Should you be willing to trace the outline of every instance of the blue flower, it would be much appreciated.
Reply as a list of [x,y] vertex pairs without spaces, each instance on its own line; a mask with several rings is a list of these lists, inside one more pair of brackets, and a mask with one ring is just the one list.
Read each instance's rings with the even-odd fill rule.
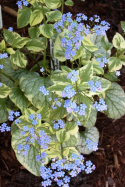
[[14,31],[13,30],[13,27],[9,27],[8,30],[10,32]]
[[32,120],[36,117],[35,116],[34,114],[30,114],[29,119]]
[[16,125],[21,122],[20,119],[16,119],[15,122]]
[[42,67],[40,70],[40,72],[44,72],[46,70]]
[[38,122],[35,118],[32,122],[33,126],[34,125],[38,124]]
[[20,115],[20,112],[16,111],[15,113],[14,111],[14,115],[17,117],[21,116]]

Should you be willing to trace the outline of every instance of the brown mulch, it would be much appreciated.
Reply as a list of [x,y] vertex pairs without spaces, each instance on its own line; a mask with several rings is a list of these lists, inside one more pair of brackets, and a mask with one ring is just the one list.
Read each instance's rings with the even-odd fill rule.
[[[99,150],[93,153],[86,158],[90,159],[96,166],[96,170],[91,174],[87,175],[81,174],[77,177],[72,179],[70,186],[75,187],[125,187],[125,115],[121,119],[115,120],[107,118],[104,114],[98,114],[98,118],[95,126],[99,129],[100,135]],[[11,133],[1,133],[0,136],[0,187],[40,187],[41,178],[33,175],[23,168],[17,160],[13,151],[11,147]],[[108,32],[108,36],[111,42],[113,35],[114,37],[115,32],[121,32],[120,21],[125,21],[125,0],[86,0],[84,3],[79,0],[74,0],[76,6],[72,7],[66,7],[65,12],[71,11],[75,15],[81,12],[88,16],[96,14],[100,16],[102,20],[106,20],[111,24],[111,28]],[[10,15],[5,12],[2,12],[3,18],[3,24],[4,28],[13,27],[16,32],[23,34],[24,30],[22,29],[17,29],[16,24],[16,18]],[[3,6],[7,6],[17,11],[16,0],[0,0],[0,4]],[[125,91],[125,67],[123,67],[121,71],[120,81],[119,83]],[[55,187],[57,186],[54,183],[50,186]]]

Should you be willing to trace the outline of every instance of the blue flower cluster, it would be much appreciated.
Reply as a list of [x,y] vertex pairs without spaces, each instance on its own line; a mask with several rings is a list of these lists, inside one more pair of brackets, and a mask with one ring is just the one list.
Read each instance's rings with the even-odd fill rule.
[[36,156],[36,160],[42,162],[40,163],[44,163],[44,157],[45,159],[47,155],[46,152],[42,152],[41,154]]
[[34,126],[38,124],[38,120],[41,120],[42,118],[41,114],[30,114],[29,118],[32,122],[32,123]]
[[20,152],[21,151],[22,151],[22,155],[25,156],[27,155],[30,148],[30,145],[26,143],[25,145],[20,144],[17,146],[18,152],[19,154]]
[[85,109],[88,107],[84,104],[80,104],[80,106],[79,106],[74,102],[72,102],[72,101],[68,99],[69,100],[65,100],[64,107],[65,109],[66,107],[67,112],[70,113],[74,112],[79,114],[81,116],[85,115]]
[[0,87],[2,87],[2,83],[0,81]]
[[[65,54],[65,58],[68,59],[72,60],[75,55],[76,57],[76,51],[80,48],[81,44],[81,42],[84,38],[83,37],[84,34],[88,35],[91,31],[91,29],[93,33],[93,31],[98,35],[105,35],[107,30],[108,30],[110,25],[108,22],[104,21],[100,21],[100,17],[97,15],[95,15],[89,19],[89,23],[91,21],[96,23],[99,25],[95,25],[92,29],[89,25],[85,24],[79,22],[83,21],[87,21],[88,17],[81,13],[77,14],[76,20],[74,21],[71,19],[72,15],[70,12],[66,14],[63,14],[61,20],[54,24],[54,27],[58,33],[62,32],[64,28],[68,28],[69,34],[68,32],[67,36],[62,38],[61,40],[61,44],[66,50]],[[90,25],[92,25],[94,24],[90,23]]]
[[97,142],[93,142],[89,139],[88,138],[85,142],[88,149],[94,151],[98,150],[98,143]]
[[[24,126],[20,129],[23,131],[20,132],[21,136],[25,136],[26,144],[24,146],[21,144],[18,145],[18,151],[23,150],[22,154],[25,155],[27,155],[28,151],[30,147],[30,145],[31,145],[37,141],[40,146],[44,149],[47,149],[48,147],[48,143],[49,145],[51,141],[48,135],[47,136],[44,130],[40,130],[39,134],[35,131],[38,129],[34,126],[37,124],[38,124],[38,120],[41,120],[41,114],[30,114],[29,116],[29,120],[33,121],[32,122],[33,127],[32,125],[32,127]],[[43,152],[40,156],[40,160],[42,157],[45,158],[45,154]],[[37,161],[39,157],[37,155]],[[43,164],[43,159],[42,162]]]
[[[8,58],[8,54],[6,53],[1,53],[0,55],[0,59],[4,59]],[[2,70],[4,66],[2,65],[4,64],[0,64],[0,69]]]
[[0,132],[6,132],[10,131],[11,127],[7,126],[7,123],[3,123],[0,127]]
[[90,89],[92,92],[101,91],[102,90],[101,83],[100,81],[96,81],[95,84],[93,80],[89,81],[88,82],[89,87],[90,85]]
[[6,53],[1,54],[3,53],[0,54],[0,59],[8,58],[8,54]]
[[9,110],[9,114],[8,119],[9,121],[13,121],[14,119],[14,117],[19,117],[20,116],[20,112],[16,111],[15,113],[12,109],[10,112]]
[[64,120],[59,119],[57,123],[54,124],[53,128],[55,129],[64,128],[65,126],[64,122],[62,121]]
[[65,107],[68,113],[73,113],[71,112],[75,111],[76,107],[77,109],[77,105],[74,101],[73,103],[70,99],[66,99],[68,100],[65,100],[64,107],[64,109]]
[[13,30],[13,27],[9,27],[8,30],[10,32],[14,31]]
[[68,73],[67,72],[67,77],[69,80],[70,78],[72,82],[76,82],[77,81],[77,77],[79,73],[78,72],[77,70],[73,70],[72,72]]
[[104,100],[103,99],[99,99],[99,102],[95,101],[95,104],[94,102],[93,107],[97,109],[97,111],[102,111],[107,110],[107,105],[106,105]]
[[45,86],[43,86],[39,88],[39,92],[40,90],[45,96],[48,95],[49,95],[49,91],[47,90],[46,90]]
[[98,65],[102,68],[104,68],[106,66],[104,65],[108,63],[108,59],[105,57],[101,57],[103,58],[96,58],[96,61],[101,63]]
[[82,171],[84,171],[89,174],[90,172],[91,174],[94,169],[95,171],[95,165],[93,165],[91,161],[86,161],[85,166],[84,163],[84,157],[81,155],[71,154],[72,161],[67,160],[69,159],[61,159],[59,160],[55,158],[56,159],[52,159],[52,162],[50,167],[48,168],[44,166],[43,165],[40,169],[41,173],[41,177],[45,180],[42,182],[42,186],[45,187],[50,186],[52,183],[52,181],[55,181],[59,187],[69,187],[69,185],[71,177],[75,177]]
[[68,98],[72,98],[76,93],[76,92],[73,88],[72,90],[72,86],[70,85],[68,85],[68,87],[67,85],[61,93],[61,95],[63,98],[67,97]]
[[22,9],[22,4],[24,6],[28,6],[30,4],[25,0],[19,0],[21,1],[17,1],[17,3],[15,4],[17,4],[19,9]]

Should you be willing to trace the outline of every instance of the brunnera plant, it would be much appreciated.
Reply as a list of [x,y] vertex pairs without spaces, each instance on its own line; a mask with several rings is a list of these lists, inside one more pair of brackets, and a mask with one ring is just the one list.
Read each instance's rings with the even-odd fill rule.
[[[125,113],[124,109],[125,105],[125,95],[123,90],[117,83],[122,65],[125,65],[125,41],[123,36],[117,32],[113,38],[112,43],[109,42],[105,32],[110,28],[110,24],[101,20],[99,16],[95,15],[89,18],[82,13],[76,14],[76,19],[72,20],[72,13],[63,14],[64,5],[73,6],[73,1],[69,0],[65,1],[57,0],[30,0],[28,1],[23,0],[16,2],[19,8],[17,19],[17,27],[22,28],[28,25],[28,37],[22,37],[11,28],[3,30],[3,37],[0,44],[0,114],[1,132],[10,131],[10,127],[5,123],[8,119],[11,122],[12,146],[19,161],[25,168],[35,175],[43,178],[42,186],[50,186],[53,180],[60,186],[69,187],[70,178],[76,176],[82,171],[88,174],[92,172],[95,168],[91,161],[87,161],[83,156],[89,154],[98,149],[99,133],[95,125],[98,111],[104,113],[110,118],[117,119],[123,116]],[[125,22],[121,22],[121,25],[125,33]],[[59,61],[59,68],[56,67],[56,61]],[[114,48],[115,54],[110,52]],[[48,44],[52,43],[53,48]]]

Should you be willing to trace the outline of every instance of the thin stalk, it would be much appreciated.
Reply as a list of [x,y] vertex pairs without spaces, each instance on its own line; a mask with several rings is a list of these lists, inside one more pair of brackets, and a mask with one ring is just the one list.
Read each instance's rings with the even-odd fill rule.
[[63,147],[61,142],[61,153],[63,159]]
[[63,15],[64,7],[64,0],[62,0],[62,6],[61,11]]
[[0,74],[2,74],[8,78],[12,81],[15,82],[15,80],[4,72],[0,72]]

